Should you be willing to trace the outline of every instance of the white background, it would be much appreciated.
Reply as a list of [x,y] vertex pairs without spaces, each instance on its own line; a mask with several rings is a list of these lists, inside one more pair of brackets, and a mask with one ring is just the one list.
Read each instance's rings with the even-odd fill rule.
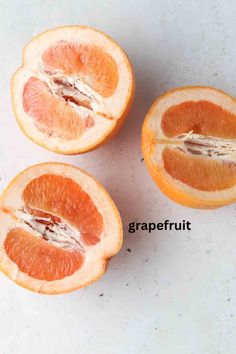
[[[235,242],[236,212],[235,205],[212,211],[191,210],[174,204],[163,195],[154,184],[141,161],[140,134],[143,119],[152,101],[167,89],[185,85],[212,85],[236,96],[236,2],[232,0],[163,0],[87,1],[0,0],[0,163],[1,191],[18,172],[32,164],[45,161],[63,161],[80,166],[97,177],[105,186],[117,204],[124,222],[124,244],[122,250],[111,262],[108,271],[100,281],[89,287],[67,295],[50,297],[34,294],[17,286],[0,273],[0,354],[6,354],[149,354],[234,354],[236,346],[236,262]],[[133,63],[137,81],[135,102],[124,126],[116,138],[97,151],[80,156],[65,157],[46,151],[30,142],[17,127],[11,108],[10,89],[10,77],[21,63],[21,48],[32,36],[50,28],[70,24],[83,24],[98,28],[108,33],[125,49]],[[167,218],[173,221],[188,220],[192,222],[192,232],[157,232],[149,235],[145,232],[127,233],[128,223],[132,221],[154,222],[163,221]]]

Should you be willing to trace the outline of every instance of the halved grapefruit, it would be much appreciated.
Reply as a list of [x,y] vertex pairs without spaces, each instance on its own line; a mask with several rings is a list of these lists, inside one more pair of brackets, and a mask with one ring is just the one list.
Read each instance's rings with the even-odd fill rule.
[[131,106],[134,93],[134,77],[130,62],[122,49],[108,36],[92,28],[80,26],[69,26],[54,29],[43,33],[32,39],[23,50],[23,63],[12,78],[12,88],[13,108],[18,122],[24,133],[35,142],[44,147],[57,153],[70,154],[82,153],[96,148],[104,143],[115,134],[123,122]]
[[148,168],[156,183],[165,194],[175,201],[186,206],[201,208],[216,208],[236,201],[236,100],[223,92],[210,87],[184,87],[166,93],[155,101],[145,119],[142,132],[142,148],[145,161]]
[[22,172],[12,181],[3,194],[0,200],[0,268],[7,276],[22,286],[36,292],[50,294],[65,293],[85,286],[95,281],[103,275],[109,259],[119,251],[122,243],[122,223],[116,207],[106,191],[95,179],[77,167],[60,163],[45,163],[33,166]]

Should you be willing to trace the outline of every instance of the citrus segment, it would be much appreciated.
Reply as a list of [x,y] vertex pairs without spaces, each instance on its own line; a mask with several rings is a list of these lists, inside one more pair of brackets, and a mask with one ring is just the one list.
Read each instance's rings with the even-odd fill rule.
[[235,99],[218,90],[207,87],[188,87],[171,91],[157,99],[148,113],[143,125],[142,138],[142,148],[146,164],[156,183],[167,196],[181,204],[188,206],[202,208],[212,208],[228,204],[236,200],[236,106]]
[[200,101],[190,101],[179,104],[169,108],[163,115],[161,126],[164,134],[168,137],[173,137],[191,131],[194,133],[224,138],[236,138],[236,123],[235,114],[234,114],[220,106],[211,102],[202,100]]
[[89,195],[83,191],[79,185],[71,179],[57,175],[49,175],[47,174],[31,181],[26,187],[23,192],[22,198],[26,204],[33,208],[46,211],[61,217],[79,230],[83,235],[83,239],[89,244],[94,244],[98,242],[103,229],[103,220],[102,216],[97,209]]
[[71,275],[80,268],[83,262],[83,257],[79,250],[68,251],[51,245],[45,241],[36,237],[22,228],[15,228],[10,230],[4,242],[4,247],[7,255],[18,267],[20,271],[36,279],[48,281],[55,281]]
[[163,156],[164,168],[172,177],[190,186],[199,190],[206,191],[214,191],[226,189],[232,187],[236,184],[236,164],[232,163],[220,162],[216,160],[210,160],[204,159],[199,157],[189,156],[187,154],[177,150],[165,148],[163,152]]
[[42,60],[46,69],[50,71],[60,70],[69,75],[74,74],[79,74],[82,79],[98,93],[104,97],[108,97],[113,94],[117,86],[119,77],[117,65],[114,59],[101,48],[95,45],[86,45],[68,42],[60,42],[49,48],[42,53]]
[[62,100],[58,101],[51,93],[46,83],[41,80],[34,77],[31,77],[24,86],[23,99],[23,105],[25,112],[29,114],[33,119],[38,129],[49,136],[53,136],[68,139],[74,139],[79,137],[84,131],[89,118],[93,119],[88,115],[83,121],[78,113],[74,110]]
[[84,286],[96,280],[104,273],[109,259],[119,251],[122,241],[122,226],[118,211],[108,194],[98,182],[81,170],[70,165],[55,163],[46,163],[30,167],[15,178],[3,194],[0,200],[0,266],[3,272],[16,282],[29,289],[39,292],[51,294],[67,292]]

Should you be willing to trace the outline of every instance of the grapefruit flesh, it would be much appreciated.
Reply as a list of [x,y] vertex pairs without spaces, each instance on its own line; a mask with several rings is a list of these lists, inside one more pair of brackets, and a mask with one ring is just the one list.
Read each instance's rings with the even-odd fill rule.
[[42,239],[39,239],[29,232],[21,228],[14,228],[9,231],[5,240],[4,245],[5,251],[7,255],[18,267],[20,271],[36,279],[50,281],[58,280],[71,275],[80,268],[83,262],[83,255],[78,251],[68,251],[52,245]]
[[75,26],[55,29],[44,33],[33,39],[25,48],[23,54],[23,65],[12,78],[12,91],[13,105],[17,120],[21,128],[32,140],[49,149],[61,153],[70,154],[88,151],[100,145],[112,137],[121,125],[131,105],[134,89],[134,81],[131,66],[125,54],[113,40],[96,30],[86,27]]
[[52,175],[43,175],[38,178],[30,182],[26,187],[23,193],[22,197],[26,205],[33,209],[45,211],[61,217],[62,218],[69,221],[70,224],[78,229],[82,235],[83,240],[88,244],[94,244],[98,242],[103,229],[103,220],[102,216],[97,209],[92,201],[91,197],[81,189],[79,185],[71,179],[62,176]]
[[80,45],[76,43],[69,43],[59,42],[58,44],[49,48],[42,53],[42,59],[45,69],[51,72],[58,70],[63,72],[68,75],[78,74],[82,80],[95,91],[103,97],[109,97],[114,93],[118,84],[119,77],[118,70],[118,66],[112,56],[106,53],[101,47],[94,45]]
[[94,179],[75,167],[68,165],[50,163],[33,166],[19,175],[6,190],[1,199],[0,210],[0,216],[1,224],[5,226],[0,231],[0,238],[2,246],[0,254],[0,265],[2,270],[12,279],[23,286],[32,290],[44,293],[63,293],[83,286],[97,279],[104,273],[108,259],[119,251],[122,240],[121,222],[116,207],[105,191]]
[[202,208],[212,208],[230,203],[236,200],[236,109],[235,100],[221,91],[205,87],[190,87],[171,91],[155,102],[144,122],[142,142],[144,156],[148,167],[155,181],[170,198],[184,205]]
[[232,139],[236,138],[236,123],[235,114],[226,110],[219,105],[208,101],[188,101],[171,107],[164,113],[161,124],[163,132],[167,137],[174,137],[183,133],[187,133],[191,131],[196,134],[199,134],[221,138]]
[[174,178],[196,189],[209,192],[214,191],[226,189],[234,186],[236,182],[236,165],[233,163],[228,162],[228,163],[221,162],[214,160],[208,161],[202,158],[188,156],[180,151],[174,151],[173,149],[165,148],[163,152],[163,157],[164,167],[167,172]]
[[49,136],[54,136],[66,139],[73,139],[81,135],[84,131],[89,118],[93,120],[91,116],[87,116],[86,120],[83,120],[79,113],[77,112],[63,100],[58,100],[53,96],[45,82],[34,77],[31,77],[24,86],[23,101],[23,106],[26,113],[33,117],[35,124],[39,130]]

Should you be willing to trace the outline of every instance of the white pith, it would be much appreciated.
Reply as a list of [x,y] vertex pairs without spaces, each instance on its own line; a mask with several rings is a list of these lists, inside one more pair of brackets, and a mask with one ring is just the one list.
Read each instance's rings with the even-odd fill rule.
[[171,147],[179,149],[184,152],[202,157],[209,157],[212,159],[223,160],[231,162],[236,162],[236,139],[226,139],[213,137],[200,134],[194,134],[191,130],[189,133],[185,133],[178,136],[172,138],[168,138],[161,140],[156,140],[156,144],[170,144]]
[[84,248],[81,242],[79,230],[75,228],[66,221],[62,221],[55,223],[53,223],[49,226],[47,225],[51,223],[51,218],[47,217],[35,216],[31,214],[22,208],[23,209],[13,210],[12,215],[17,221],[17,225],[22,228],[29,232],[35,236],[41,239],[46,239],[48,243],[54,246],[65,250],[72,251],[80,250],[80,251],[84,252]]
[[[0,266],[9,277],[19,283],[37,292],[52,293],[60,293],[69,291],[83,286],[99,277],[104,271],[107,260],[119,251],[122,243],[122,226],[118,211],[108,194],[98,182],[93,178],[79,169],[69,165],[54,163],[47,163],[34,166],[24,171],[19,175],[11,186],[3,195],[0,204],[0,221],[1,225],[0,234]],[[3,210],[21,210],[24,205],[22,198],[22,192],[30,181],[45,174],[56,174],[70,178],[80,185],[83,190],[89,194],[93,202],[103,217],[104,228],[102,233],[100,242],[93,246],[89,246],[83,245],[83,250],[84,262],[81,268],[72,275],[59,280],[49,282],[35,279],[20,271],[15,263],[10,260],[4,250],[4,241],[9,231],[13,228],[22,226],[22,220],[13,217],[8,213]]]
[[[223,162],[236,162],[236,139],[224,139],[198,134],[194,134],[191,131],[172,138],[166,137],[162,130],[161,123],[164,113],[171,107],[187,101],[199,101],[203,100],[211,102],[222,107],[226,110],[234,114],[236,120],[236,107],[235,100],[229,96],[219,91],[208,87],[194,88],[189,88],[177,90],[162,97],[153,106],[147,122],[147,128],[153,134],[152,151],[149,156],[154,168],[158,167],[158,172],[167,182],[178,190],[183,190],[195,198],[207,201],[217,201],[226,202],[233,199],[236,194],[236,185],[230,188],[213,192],[202,191],[194,188],[174,178],[165,171],[163,157],[163,152],[166,147],[173,149],[177,149],[189,154],[193,158],[208,158],[222,161]],[[151,150],[151,146],[146,148]]]
[[[101,33],[95,30],[77,26],[79,27],[68,27],[55,29],[42,34],[28,44],[25,49],[23,55],[23,65],[15,74],[13,78],[12,84],[13,102],[18,121],[25,133],[37,143],[44,146],[46,141],[47,148],[64,153],[82,151],[98,144],[114,129],[125,110],[127,103],[131,97],[133,86],[132,70],[126,56],[119,46]],[[86,129],[83,135],[77,139],[69,140],[53,136],[49,137],[39,131],[35,125],[33,119],[24,111],[22,103],[22,98],[24,86],[28,79],[32,76],[46,80],[48,79],[42,69],[41,54],[48,48],[61,40],[71,42],[75,42],[79,44],[92,44],[102,47],[115,61],[117,65],[119,78],[117,88],[112,96],[105,98],[99,95],[87,85],[78,77],[66,77],[70,80],[75,81],[81,91],[93,96],[95,98],[92,103],[92,107],[94,111],[93,118],[95,123],[93,127]],[[86,109],[79,108],[79,112],[86,115],[87,113]],[[72,105],[74,109],[78,109],[78,107]]]
[[[76,94],[80,100],[84,100],[84,97],[88,97],[91,107],[93,111],[89,110],[85,107],[76,105],[72,102],[67,102],[73,109],[77,110],[80,114],[84,115],[88,114],[88,111],[93,114],[93,119],[97,114],[102,119],[106,118],[111,119],[117,119],[113,115],[113,113],[106,104],[106,100],[82,80],[80,79],[78,75],[67,75],[61,71],[57,70],[52,74],[46,73],[43,69],[42,64],[40,64],[38,78],[45,82],[48,86],[52,92],[52,93],[56,98],[61,99],[61,95],[58,94],[58,85],[56,85],[53,79],[63,79],[68,81],[71,85],[75,85],[76,89],[77,89]],[[72,92],[68,88],[67,93],[69,94]]]

